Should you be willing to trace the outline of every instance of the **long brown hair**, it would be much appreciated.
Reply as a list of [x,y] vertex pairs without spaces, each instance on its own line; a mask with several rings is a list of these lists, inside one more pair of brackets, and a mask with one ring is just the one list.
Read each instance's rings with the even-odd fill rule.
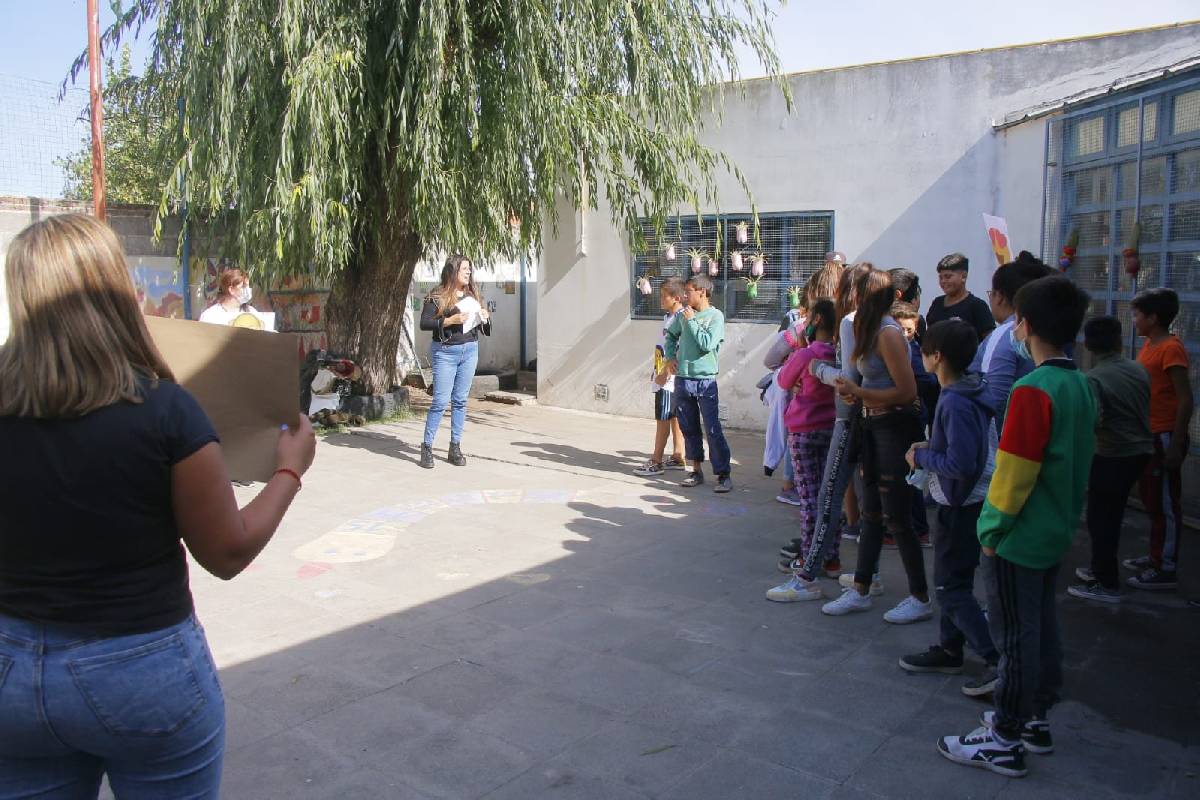
[[856,292],[858,303],[854,321],[855,347],[852,357],[857,360],[867,355],[875,349],[882,321],[889,311],[895,299],[891,276],[888,272],[872,268],[860,277],[856,285]]
[[839,335],[840,333],[840,321],[857,307],[857,299],[855,295],[855,287],[859,278],[874,268],[869,262],[863,262],[844,269],[841,273],[835,299],[835,306],[839,323]]
[[472,297],[482,305],[483,301],[482,295],[474,280],[474,264],[468,258],[461,254],[452,254],[447,259],[442,269],[440,279],[440,285],[431,293],[430,297],[435,303],[438,309],[439,316],[446,316],[448,312],[456,306],[459,299],[457,295],[458,287],[457,274],[462,263],[467,261],[472,266],[470,279],[463,293]]
[[29,226],[15,237],[7,252],[5,272],[11,327],[8,343],[0,348],[0,415],[49,419],[77,417],[119,402],[141,403],[139,378],[175,380],[151,338],[141,313],[122,247],[112,229],[91,217],[77,213],[48,217]]

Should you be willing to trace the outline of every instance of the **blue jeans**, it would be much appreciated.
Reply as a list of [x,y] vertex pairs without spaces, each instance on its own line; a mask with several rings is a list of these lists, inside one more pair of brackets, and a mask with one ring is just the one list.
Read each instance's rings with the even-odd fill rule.
[[37,798],[72,800],[97,797],[102,774],[106,773],[116,797],[124,799],[217,798],[224,746],[224,703],[216,671],[202,630],[193,616],[171,627],[148,633],[104,638],[0,615],[0,784],[0,799]]
[[689,461],[704,462],[704,439],[707,438],[713,470],[716,475],[728,475],[730,471],[731,451],[725,438],[719,418],[719,402],[717,381],[713,379],[693,379],[676,377],[675,386],[676,414],[685,439],[685,454]]
[[467,403],[478,360],[478,342],[471,342],[455,345],[446,345],[434,340],[431,347],[431,361],[433,376],[433,389],[432,402],[427,415],[423,441],[425,445],[432,446],[447,404],[451,404],[451,442],[460,442],[465,423]]

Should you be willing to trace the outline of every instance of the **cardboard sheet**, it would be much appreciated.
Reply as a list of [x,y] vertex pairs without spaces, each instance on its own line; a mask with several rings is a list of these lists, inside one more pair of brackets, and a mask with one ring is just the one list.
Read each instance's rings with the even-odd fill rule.
[[187,321],[146,316],[145,320],[154,341],[181,385],[193,395],[207,414],[217,430],[231,480],[267,481],[275,471],[275,450],[281,424],[295,424],[298,418],[299,391],[298,337],[294,334],[281,334]]

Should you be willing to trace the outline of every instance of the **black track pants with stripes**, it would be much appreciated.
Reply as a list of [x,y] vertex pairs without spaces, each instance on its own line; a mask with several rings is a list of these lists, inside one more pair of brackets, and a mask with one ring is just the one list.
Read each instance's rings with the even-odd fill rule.
[[1018,740],[1022,724],[1033,718],[1044,719],[1050,708],[1057,702],[1062,683],[1062,653],[1055,599],[1055,586],[1059,565],[1046,569],[1033,569],[1010,562],[999,555],[981,557],[980,569],[987,597],[989,626],[994,643],[1000,652],[998,685],[994,693],[996,716],[994,728],[1005,740]]

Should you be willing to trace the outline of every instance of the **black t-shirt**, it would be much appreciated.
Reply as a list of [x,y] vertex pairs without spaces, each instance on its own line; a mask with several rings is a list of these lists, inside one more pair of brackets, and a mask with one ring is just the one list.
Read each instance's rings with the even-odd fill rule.
[[969,293],[964,299],[951,306],[945,306],[945,296],[940,296],[934,299],[930,308],[926,315],[927,326],[931,326],[941,321],[958,318],[972,325],[976,332],[980,342],[996,327],[989,303]]
[[4,457],[0,459],[0,614],[41,622],[58,624],[106,636],[154,631],[183,621],[193,610],[183,546],[175,524],[171,494],[171,467],[218,437],[210,421],[191,395],[173,382],[161,381],[154,387],[144,384],[142,404],[118,403],[78,418],[46,420],[0,416],[0,439],[4,444]]

